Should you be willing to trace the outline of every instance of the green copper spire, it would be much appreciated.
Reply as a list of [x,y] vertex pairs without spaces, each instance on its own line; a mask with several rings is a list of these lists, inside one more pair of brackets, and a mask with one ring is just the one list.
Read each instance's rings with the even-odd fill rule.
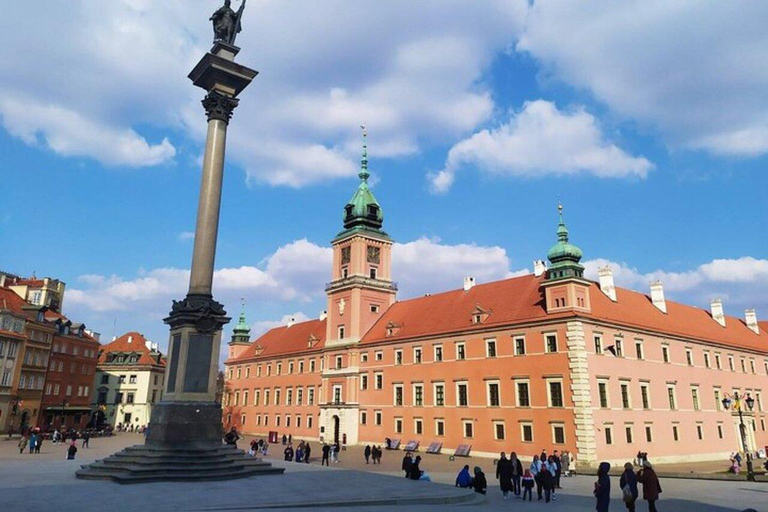
[[368,171],[367,143],[367,133],[365,125],[361,125],[363,141],[363,150],[361,160],[361,170],[358,175],[360,179],[364,182],[366,182],[370,175]]
[[557,232],[557,243],[552,246],[547,253],[547,257],[551,264],[547,272],[547,279],[549,280],[573,277],[583,277],[584,266],[578,264],[583,256],[582,250],[569,242],[569,232],[565,225],[563,218],[563,209],[562,205],[558,205],[558,210],[559,222]]
[[368,168],[367,141],[367,132],[365,126],[361,124],[363,143],[360,171],[358,175],[361,180],[355,193],[349,202],[345,205],[343,219],[345,230],[338,236],[345,236],[352,231],[362,231],[373,232],[386,237],[386,233],[381,230],[383,223],[383,212],[378,202],[369,187],[367,181],[370,176]]
[[232,339],[230,343],[249,343],[250,333],[250,327],[246,321],[245,308],[245,300],[241,298],[241,312],[239,317],[239,321],[233,330]]

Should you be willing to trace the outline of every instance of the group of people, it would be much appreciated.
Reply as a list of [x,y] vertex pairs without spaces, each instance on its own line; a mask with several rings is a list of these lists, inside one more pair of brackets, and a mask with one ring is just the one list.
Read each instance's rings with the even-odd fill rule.
[[[641,468],[635,474],[633,464],[628,461],[625,465],[619,483],[622,493],[622,499],[629,512],[635,512],[636,501],[639,497],[639,484],[642,484],[643,499],[647,501],[649,512],[656,512],[656,503],[662,491],[658,477],[655,472],[652,465],[648,460],[647,455],[642,461]],[[609,475],[610,467],[609,462],[602,462],[599,466],[597,474],[598,479],[595,483],[594,492],[597,501],[596,508],[597,512],[608,512],[610,503],[610,495],[611,483]]]
[[487,481],[484,473],[479,466],[474,466],[474,475],[471,475],[469,471],[469,465],[465,465],[456,478],[455,486],[465,488],[472,488],[477,493],[482,494],[486,494],[487,490]]
[[338,442],[334,442],[331,446],[327,443],[324,443],[322,449],[322,454],[321,465],[329,466],[329,462],[338,463],[339,459],[340,446]]
[[310,463],[311,447],[309,443],[304,441],[301,441],[294,451],[292,444],[288,444],[284,450],[284,460],[289,462],[293,461],[298,462]]
[[405,473],[405,478],[413,480],[431,481],[430,477],[426,472],[421,469],[420,464],[422,459],[419,455],[414,458],[412,452],[406,452],[401,465],[402,469]]
[[372,446],[367,444],[364,450],[364,455],[366,464],[369,464],[369,461],[372,460],[373,464],[381,464],[382,451],[380,446],[376,445]]
[[267,455],[268,449],[269,446],[267,442],[262,439],[253,439],[250,444],[250,449],[248,453],[252,456],[255,456],[256,454]]
[[[43,433],[38,430],[29,431],[29,434],[21,437],[18,446],[20,454],[23,454],[25,449],[28,449],[28,454],[39,454],[45,437]],[[76,442],[76,438],[72,438],[67,449],[67,460],[74,460],[78,450]],[[88,447],[88,438],[84,436],[83,441],[83,447]],[[55,440],[53,444],[57,444],[59,442]]]

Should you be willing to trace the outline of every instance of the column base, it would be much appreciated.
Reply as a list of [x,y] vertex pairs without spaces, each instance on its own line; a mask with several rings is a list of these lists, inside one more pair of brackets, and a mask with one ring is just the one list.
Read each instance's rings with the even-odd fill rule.
[[214,402],[162,402],[154,406],[145,444],[129,447],[104,459],[84,466],[76,472],[77,478],[111,480],[120,483],[138,483],[162,481],[200,481],[223,480],[266,474],[282,474],[284,469],[275,467],[232,446],[222,444],[221,405]]

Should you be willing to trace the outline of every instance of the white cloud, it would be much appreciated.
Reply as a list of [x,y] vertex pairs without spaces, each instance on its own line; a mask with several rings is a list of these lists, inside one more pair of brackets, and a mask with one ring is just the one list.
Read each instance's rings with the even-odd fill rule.
[[280,320],[268,320],[258,321],[253,324],[251,328],[251,335],[252,339],[255,338],[276,327],[287,325],[292,322],[297,324],[311,319],[302,312],[298,311],[294,313],[284,315]]
[[392,259],[392,272],[400,287],[399,296],[406,298],[463,287],[463,277],[474,276],[478,283],[488,282],[511,276],[510,269],[510,261],[504,249],[498,246],[486,247],[473,244],[462,244],[450,245],[440,243],[439,239],[423,237],[411,242],[394,244]]
[[193,240],[195,235],[195,233],[191,231],[183,231],[178,234],[178,239],[181,241]]
[[542,100],[536,100],[524,104],[521,112],[512,114],[508,122],[493,130],[485,129],[456,144],[450,149],[444,169],[430,176],[432,192],[445,193],[453,183],[455,174],[461,168],[474,167],[486,173],[498,175],[540,176],[550,174],[561,175],[582,173],[603,177],[619,178],[631,176],[644,177],[653,166],[646,158],[632,156],[605,138],[595,117],[579,107],[569,112],[559,110],[554,103]]
[[[355,173],[359,156],[359,124],[364,121],[369,125],[372,158],[408,155],[417,152],[426,144],[460,138],[489,118],[495,106],[482,75],[497,54],[509,46],[521,31],[527,9],[526,0],[486,0],[470,3],[436,0],[417,2],[347,2],[336,0],[322,2],[306,1],[249,3],[237,43],[243,49],[237,60],[262,72],[242,97],[229,131],[228,157],[245,168],[250,182],[297,186]],[[5,96],[23,86],[24,101],[12,94],[13,108],[31,111],[23,131],[6,121],[9,130],[29,143],[42,142],[63,155],[86,156],[114,165],[153,165],[174,158],[170,141],[148,142],[143,130],[179,129],[200,143],[205,135],[205,118],[199,103],[203,93],[192,86],[185,76],[209,47],[212,36],[208,16],[215,6],[201,0],[154,2],[143,0],[117,0],[93,9],[92,3],[81,0],[47,6],[33,17],[0,18],[0,40],[7,56],[0,65],[0,93]],[[62,130],[63,117],[44,113],[52,105],[86,130]],[[99,135],[93,141],[79,131]]]
[[31,145],[43,145],[61,155],[71,157],[91,157],[106,165],[137,167],[152,166],[172,160],[176,153],[174,146],[165,137],[160,143],[152,145],[130,128],[114,128],[85,117],[77,112],[60,106],[42,104],[32,99],[22,97],[6,91],[0,99],[0,115],[4,129]]
[[529,12],[525,30],[516,49],[530,53],[545,66],[545,74],[589,91],[619,114],[660,129],[671,145],[704,149],[717,154],[751,156],[768,153],[768,68],[765,64],[768,40],[763,21],[768,17],[768,4],[761,2],[740,3],[649,0],[628,2],[563,0],[555,2],[535,2]]
[[588,278],[597,280],[597,269],[608,264],[612,267],[616,285],[649,294],[649,283],[656,280],[662,281],[666,297],[680,302],[707,308],[711,298],[723,298],[727,310],[739,317],[744,309],[757,309],[768,313],[768,260],[749,257],[743,257],[734,259],[716,259],[690,270],[675,272],[660,270],[643,273],[625,263],[618,263],[603,259],[595,259],[584,262],[586,269],[585,273]]

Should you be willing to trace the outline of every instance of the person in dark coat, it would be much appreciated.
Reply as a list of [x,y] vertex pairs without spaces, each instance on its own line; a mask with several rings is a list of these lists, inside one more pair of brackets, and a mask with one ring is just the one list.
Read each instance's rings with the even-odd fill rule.
[[[631,463],[627,462],[624,466],[625,470],[620,479],[620,487],[622,490],[624,502],[628,512],[635,512],[635,503],[639,495],[638,488],[638,482]],[[625,489],[628,489],[628,493]]]
[[291,445],[288,445],[284,450],[284,460],[289,462],[293,460],[294,451]]
[[407,477],[413,480],[418,480],[421,478],[422,472],[420,469],[421,456],[417,456],[410,465],[409,470]]
[[562,462],[557,450],[555,450],[552,455],[554,462],[556,466],[555,481],[555,488],[559,489],[561,488],[560,483],[562,472]]
[[515,495],[519,497],[521,494],[521,479],[523,475],[523,469],[521,461],[517,457],[516,452],[512,452],[510,455],[510,463],[511,475],[513,490]]
[[324,465],[329,466],[330,448],[330,446],[326,443],[325,443],[322,448],[322,456],[321,465]]
[[539,478],[544,494],[545,502],[549,502],[553,499],[554,481],[554,472],[550,470],[550,464],[545,460],[541,465],[541,469],[539,473]]
[[472,477],[469,471],[469,465],[465,465],[462,469],[457,476],[455,483],[455,487],[467,488],[471,486],[472,482]]
[[606,462],[602,462],[599,466],[597,474],[598,478],[594,486],[594,494],[596,498],[596,508],[597,512],[608,512],[610,504],[610,479],[608,475],[610,468],[610,464]]
[[225,435],[224,440],[226,444],[234,446],[236,449],[237,445],[236,444],[240,437],[237,432],[236,427],[232,427],[229,432]]
[[72,439],[71,443],[67,451],[67,460],[75,460],[76,454],[78,449],[77,448],[75,439]]
[[366,461],[366,464],[369,464],[369,460],[372,452],[371,446],[370,445],[366,445],[364,452],[364,456]]
[[642,484],[643,492],[643,499],[649,502],[649,512],[656,512],[655,502],[659,499],[659,495],[662,491],[658,478],[650,462],[644,459],[643,466],[637,473],[637,481]]
[[485,495],[487,491],[487,482],[486,477],[484,473],[480,467],[476,466],[474,468],[474,476],[472,480],[472,487],[476,493]]
[[410,468],[413,463],[412,455],[411,452],[407,452],[405,456],[403,458],[401,468],[405,473],[405,477],[408,478],[410,473]]
[[513,490],[512,477],[512,464],[510,460],[506,458],[505,452],[501,452],[499,461],[497,462],[496,473],[496,477],[499,481],[500,488],[503,494],[503,499],[507,501],[509,492]]
[[304,462],[308,464],[310,462],[310,458],[311,450],[309,443],[308,442],[305,444],[304,451]]

